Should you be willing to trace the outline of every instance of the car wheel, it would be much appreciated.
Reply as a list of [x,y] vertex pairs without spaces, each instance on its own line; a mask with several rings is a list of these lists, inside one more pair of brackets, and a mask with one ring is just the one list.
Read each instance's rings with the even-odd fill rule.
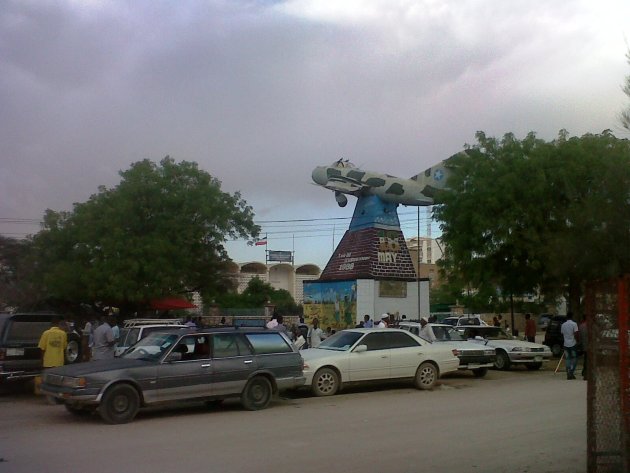
[[497,351],[497,353],[495,363],[495,367],[500,370],[509,370],[510,368],[511,363],[509,357],[506,352],[502,351]]
[[314,395],[319,397],[324,396],[331,396],[337,393],[339,389],[339,376],[332,368],[323,368],[318,370],[313,378],[312,385],[312,391]]
[[488,368],[479,368],[477,369],[473,369],[472,371],[474,376],[479,378],[483,377],[487,374],[488,370]]
[[120,424],[127,423],[133,420],[138,411],[140,402],[139,395],[135,388],[127,384],[118,384],[109,388],[105,393],[99,408],[99,413],[103,420],[110,424]]
[[85,417],[89,416],[93,413],[93,409],[82,407],[80,407],[68,404],[64,404],[67,411],[75,416],[80,417]]
[[542,363],[540,362],[536,362],[534,363],[528,363],[526,364],[526,368],[529,370],[538,370],[542,367]]
[[241,404],[248,410],[258,410],[266,408],[270,402],[273,394],[271,384],[269,380],[262,376],[256,376],[248,382],[241,396]]
[[438,370],[434,364],[426,362],[421,364],[418,368],[416,372],[414,383],[417,389],[426,390],[433,388],[438,378]]
[[563,351],[563,347],[559,344],[556,343],[551,346],[551,350],[554,357],[559,357],[562,355]]
[[68,338],[68,342],[65,354],[65,358],[66,364],[72,364],[81,361],[81,339],[77,336],[70,335]]

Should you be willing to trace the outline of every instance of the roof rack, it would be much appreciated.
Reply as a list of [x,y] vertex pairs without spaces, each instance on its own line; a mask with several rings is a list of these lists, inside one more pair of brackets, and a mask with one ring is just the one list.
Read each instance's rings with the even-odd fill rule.
[[135,319],[129,319],[124,321],[124,328],[128,328],[137,326],[142,325],[177,325],[182,324],[182,319],[178,318],[174,319],[168,319],[146,318],[139,318]]

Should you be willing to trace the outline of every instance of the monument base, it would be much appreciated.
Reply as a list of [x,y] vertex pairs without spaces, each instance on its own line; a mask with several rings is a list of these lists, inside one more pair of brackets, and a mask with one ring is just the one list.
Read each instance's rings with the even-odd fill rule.
[[[393,315],[391,322],[399,321],[405,314],[407,320],[417,320],[421,315],[428,318],[430,313],[429,298],[429,278],[418,281],[409,281],[366,279],[360,279],[340,281],[304,281],[304,315],[307,323],[311,324],[314,317],[318,319],[321,327],[325,329],[329,327],[336,330],[354,327],[364,320],[364,314],[370,315],[371,320],[376,322],[380,320],[382,314],[386,312]],[[418,299],[418,288],[421,292]],[[420,314],[417,313],[420,305]]]

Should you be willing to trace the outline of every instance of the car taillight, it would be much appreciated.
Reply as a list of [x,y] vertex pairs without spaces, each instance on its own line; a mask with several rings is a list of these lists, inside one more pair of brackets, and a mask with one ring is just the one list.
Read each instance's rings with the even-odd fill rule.
[[4,360],[5,358],[6,353],[6,349],[4,348],[0,348],[0,360]]

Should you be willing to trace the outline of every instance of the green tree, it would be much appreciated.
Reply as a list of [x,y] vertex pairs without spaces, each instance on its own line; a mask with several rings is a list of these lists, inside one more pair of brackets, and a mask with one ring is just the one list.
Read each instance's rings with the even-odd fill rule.
[[221,182],[191,162],[176,163],[167,156],[158,165],[148,160],[137,162],[121,174],[121,182],[111,190],[103,187],[85,203],[75,204],[72,212],[46,211],[43,230],[33,238],[41,271],[41,281],[49,296],[58,299],[119,306],[124,312],[136,310],[152,298],[195,290],[208,293],[225,288],[224,268],[229,259],[223,245],[227,238],[254,238],[260,230],[253,222],[253,211],[238,193],[231,194],[221,191]]
[[435,216],[441,223],[447,251],[442,266],[450,274],[456,274],[465,282],[485,293],[488,286],[499,288],[503,296],[523,294],[541,287],[544,291],[558,293],[567,288],[572,309],[577,312],[584,281],[615,275],[630,269],[630,146],[627,140],[616,139],[608,130],[600,134],[569,138],[563,130],[555,141],[549,142],[537,139],[532,132],[520,142],[511,133],[498,140],[478,132],[476,143],[454,159],[454,171],[449,183],[449,190],[441,194]]
[[236,308],[240,309],[251,308],[260,308],[269,302],[275,305],[276,312],[281,315],[293,315],[301,312],[290,293],[286,290],[282,289],[275,289],[269,284],[254,276],[249,282],[245,290],[240,294],[235,291],[219,293],[214,298],[215,302],[225,308]]
[[[623,127],[630,130],[630,106],[629,104],[621,114],[621,122]],[[622,89],[626,96],[630,99],[630,75],[626,75],[624,86],[623,85]],[[630,65],[630,51],[625,55]]]

